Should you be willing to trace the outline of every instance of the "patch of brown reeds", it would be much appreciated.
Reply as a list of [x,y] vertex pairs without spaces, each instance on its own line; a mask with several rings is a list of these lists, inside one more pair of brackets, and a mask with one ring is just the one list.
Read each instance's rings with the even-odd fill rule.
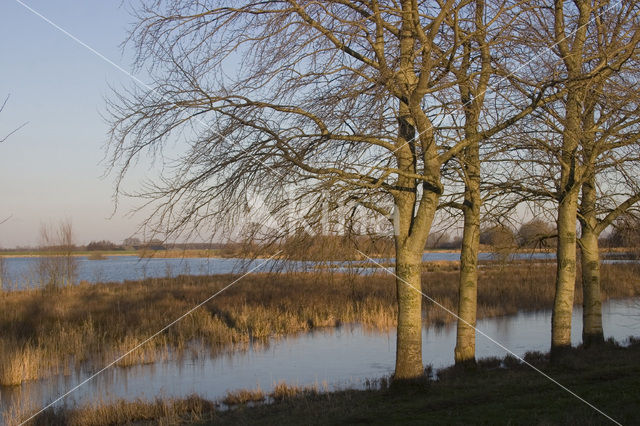
[[265,401],[266,395],[259,386],[255,389],[241,389],[233,391],[229,391],[225,396],[222,401],[225,404],[229,406],[234,405],[245,404],[251,402],[260,402]]
[[[88,283],[52,290],[28,290],[0,293],[0,385],[12,385],[54,374],[71,362],[87,362],[91,366],[104,365],[143,342],[157,331],[233,281],[236,275],[205,276],[185,276],[174,278],[94,285]],[[309,274],[254,274],[246,277],[120,361],[121,366],[152,362],[188,348],[191,342],[198,341],[215,351],[267,338],[302,332],[319,327],[333,327],[346,323],[358,323],[375,330],[388,330],[396,325],[395,277],[387,274],[364,276],[324,272]],[[514,264],[497,267],[484,267],[480,270],[478,316],[482,318],[552,307],[555,266],[550,264]],[[640,294],[640,285],[637,280],[639,265],[616,264],[602,266],[603,297],[625,298]],[[457,271],[444,267],[424,269],[423,292],[454,312],[457,305]],[[438,324],[456,320],[449,313],[425,300],[425,323]],[[581,303],[581,288],[577,282],[576,303]]]
[[[215,403],[193,395],[185,398],[175,399],[157,399],[153,401],[136,400],[132,401],[119,400],[114,403],[97,402],[72,410],[65,407],[47,409],[28,424],[35,426],[43,425],[93,426],[131,424],[141,424],[170,425],[201,422],[211,420],[215,412]],[[6,425],[16,425],[21,424],[20,417],[5,418]]]
[[[365,390],[345,389],[329,393],[326,387],[320,392],[317,386],[307,387],[277,383],[269,394],[271,403],[215,412],[216,404],[193,396],[180,400],[97,403],[77,408],[64,407],[47,410],[34,423],[40,425],[69,424],[79,426],[118,424],[270,424],[295,425],[302,424],[450,424],[452,419],[462,424],[501,424],[506,419],[515,424],[600,424],[606,420],[577,402],[574,397],[512,356],[479,360],[475,368],[448,367],[437,372],[437,380],[428,377],[414,382],[389,385],[385,377]],[[596,349],[572,348],[564,355],[562,363],[550,363],[550,355],[536,352],[525,354],[525,360],[551,376],[571,385],[572,389],[597,401],[599,409],[607,413],[615,413],[616,419],[624,424],[634,424],[637,417],[637,396],[640,386],[637,376],[640,341],[631,339],[627,347],[609,341]],[[253,395],[252,389],[236,392]]]
[[[282,381],[275,384],[273,390],[269,395],[273,401],[283,401],[299,397],[303,395],[310,396],[316,396],[321,393],[317,386],[301,386],[289,384],[283,381]],[[325,393],[327,390],[325,385],[325,387]]]

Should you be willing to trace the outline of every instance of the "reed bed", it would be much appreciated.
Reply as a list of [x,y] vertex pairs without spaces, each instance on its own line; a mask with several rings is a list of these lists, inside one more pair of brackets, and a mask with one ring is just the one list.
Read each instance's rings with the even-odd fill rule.
[[328,386],[324,384],[322,392],[317,385],[311,386],[303,386],[288,384],[284,381],[280,381],[274,385],[272,392],[269,395],[272,401],[278,402],[299,398],[303,396],[310,397],[316,396],[322,393],[328,393]]
[[[34,426],[50,426],[59,425],[82,426],[95,426],[125,424],[173,425],[178,424],[197,424],[214,421],[219,414],[217,408],[221,403],[229,407],[267,402],[284,402],[304,398],[314,398],[328,393],[328,386],[324,382],[321,389],[319,385],[303,386],[291,384],[282,381],[274,384],[273,390],[267,394],[260,388],[229,391],[221,401],[210,401],[193,394],[184,398],[159,398],[149,401],[140,398],[133,401],[119,400],[113,402],[97,401],[74,408],[62,406],[45,410],[27,424]],[[3,421],[8,426],[17,426],[37,412],[37,407],[19,407],[5,414]]]
[[[606,423],[606,419],[577,400],[571,395],[512,356],[480,360],[476,369],[449,367],[418,380],[396,383],[384,377],[374,381],[364,390],[347,389],[329,392],[326,386],[320,391],[317,386],[305,387],[278,382],[267,396],[259,389],[237,391],[240,406],[225,410],[216,410],[218,403],[191,396],[184,399],[127,402],[122,400],[108,403],[98,402],[76,408],[62,407],[46,410],[29,425],[57,425],[92,426],[115,424],[213,424],[230,425],[277,424],[281,425],[322,424],[451,424],[452,420],[460,424],[566,424],[577,425]],[[640,382],[637,377],[640,342],[632,339],[628,347],[622,347],[611,341],[595,349],[573,348],[564,355],[562,363],[550,363],[549,354],[528,353],[524,359],[562,383],[569,383],[572,389],[623,424],[637,424],[637,395],[640,390]],[[266,403],[247,404],[253,395],[261,395]],[[5,417],[8,425],[19,424],[18,417]]]
[[259,387],[255,389],[241,389],[227,392],[227,393],[221,402],[229,406],[234,405],[245,404],[251,402],[261,402],[265,400],[266,395]]
[[[150,425],[165,425],[188,424],[204,422],[212,419],[215,412],[215,403],[194,395],[185,398],[175,399],[156,399],[152,401],[141,400],[129,401],[120,400],[114,403],[107,403],[100,401],[74,409],[64,407],[47,409],[28,424],[35,426],[52,426],[56,425],[77,426],[94,426],[127,424]],[[4,418],[6,426],[16,426],[21,424],[20,418],[13,415]]]
[[[385,273],[366,276],[321,272],[311,274],[251,274],[145,344],[148,337],[236,279],[233,275],[201,277],[191,276],[120,283],[94,284],[85,283],[53,290],[29,290],[0,293],[0,385],[13,385],[63,372],[72,364],[99,367],[142,345],[117,362],[122,367],[156,361],[179,355],[197,341],[213,352],[245,347],[249,341],[258,342],[274,337],[303,332],[320,327],[335,327],[345,323],[359,323],[372,330],[388,330],[395,327],[396,310],[394,277]],[[547,264],[534,265],[514,264],[483,267],[480,272],[478,317],[489,317],[547,308],[552,306],[555,266]],[[457,302],[457,272],[453,266],[425,266],[423,277],[423,292],[455,313]],[[625,298],[640,295],[639,267],[630,263],[602,266],[604,298]],[[425,299],[424,308],[424,324],[443,324],[456,319]],[[581,288],[577,282],[576,303],[581,303]]]

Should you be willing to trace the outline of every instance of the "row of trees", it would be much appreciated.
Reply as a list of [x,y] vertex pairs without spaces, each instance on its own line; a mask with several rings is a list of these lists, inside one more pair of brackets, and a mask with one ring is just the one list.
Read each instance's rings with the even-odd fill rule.
[[[552,215],[557,223],[552,233],[557,240],[557,274],[552,326],[552,355],[569,346],[579,243],[581,250],[584,296],[584,343],[602,341],[600,304],[598,236],[618,217],[631,209],[640,198],[637,182],[639,119],[638,53],[640,4],[631,0],[614,2],[586,0],[484,0],[402,1],[362,0],[239,2],[229,8],[194,0],[148,1],[137,10],[137,22],[128,40],[137,51],[137,65],[148,69],[154,85],[115,91],[108,106],[113,124],[108,153],[119,183],[138,157],[156,154],[166,173],[139,194],[155,207],[146,224],[167,234],[232,231],[246,223],[263,223],[251,236],[280,241],[301,228],[330,229],[340,233],[370,228],[373,215],[388,221],[395,242],[398,312],[396,379],[422,375],[421,257],[434,221],[449,216],[461,217],[463,226],[456,354],[456,363],[474,362],[477,291],[477,265],[482,217],[501,223],[528,206]],[[161,156],[163,146],[178,140],[183,153],[170,159]]]
[[[487,227],[480,232],[480,243],[494,249],[507,248],[542,248],[553,247],[557,246],[555,227],[550,223],[539,219],[535,219],[520,226],[517,232],[508,226],[498,225]],[[612,248],[625,248],[628,254],[633,254],[640,245],[640,221],[636,216],[624,215],[613,222],[610,232],[599,237],[598,241],[601,246]]]

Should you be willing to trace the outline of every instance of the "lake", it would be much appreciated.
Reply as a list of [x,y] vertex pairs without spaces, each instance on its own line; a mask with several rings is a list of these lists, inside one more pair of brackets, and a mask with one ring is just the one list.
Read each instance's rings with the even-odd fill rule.
[[[251,261],[235,258],[140,258],[136,256],[108,256],[103,260],[91,260],[84,256],[77,256],[77,281],[98,282],[120,282],[150,278],[174,277],[180,275],[205,275],[237,273],[262,265],[258,271],[283,266],[297,270],[311,270],[316,266],[316,262],[296,261],[255,260]],[[2,278],[3,288],[10,290],[37,287],[41,286],[38,272],[39,257],[5,257],[4,262],[4,270]],[[359,268],[359,273],[371,273],[376,270],[369,261],[355,261],[351,262],[331,262],[339,271],[345,269],[348,265]],[[459,253],[433,252],[424,252],[423,261],[455,261],[460,259]],[[554,258],[554,253],[518,253],[513,255],[514,258],[533,260]],[[491,253],[480,253],[479,260],[490,260],[495,256]],[[393,259],[377,259],[381,262],[393,261]]]
[[[260,387],[263,391],[270,391],[276,382],[285,381],[289,384],[326,386],[329,390],[347,387],[364,388],[367,379],[375,379],[392,373],[395,360],[395,331],[384,333],[368,331],[358,325],[346,325],[336,329],[322,329],[303,334],[270,340],[265,343],[249,345],[241,350],[210,356],[204,350],[182,357],[139,366],[110,368],[67,397],[65,402],[70,405],[88,403],[92,401],[112,401],[119,398],[181,397],[195,393],[209,399],[220,399],[229,390]],[[550,310],[478,320],[478,328],[520,356],[530,351],[548,352],[550,341]],[[92,374],[79,366],[57,376],[12,387],[0,387],[0,411],[5,412],[15,404],[30,404],[42,407]],[[603,320],[605,335],[623,343],[629,336],[640,336],[640,299],[606,301],[603,305]],[[455,322],[444,326],[423,328],[423,361],[438,369],[452,364],[455,340]],[[504,357],[507,353],[483,336],[477,335],[477,358],[496,356]],[[572,341],[577,345],[581,340],[581,308],[574,309]]]
[[[239,273],[257,267],[257,272],[282,267],[298,270],[312,270],[317,266],[317,262],[305,261],[250,260],[235,258],[140,258],[136,256],[108,256],[103,260],[91,260],[84,256],[77,256],[77,281],[98,282],[120,282],[150,278],[174,277],[180,275],[205,275]],[[5,257],[4,262],[4,270],[1,277],[2,287],[7,290],[41,287],[37,271],[39,257]],[[327,262],[335,266],[334,270],[340,272],[352,268],[357,268],[358,273],[364,274],[373,273],[380,270],[367,260],[346,262],[340,261]],[[461,258],[459,252],[424,252],[422,261],[457,261]],[[535,261],[554,259],[556,253],[537,252],[535,253],[515,253],[510,255],[511,259]],[[602,263],[639,263],[637,259],[605,259]],[[492,260],[497,255],[487,252],[479,253],[479,260]],[[382,263],[393,262],[393,258],[375,260]]]
[[[242,259],[204,258],[140,258],[136,256],[109,256],[102,260],[90,260],[85,256],[77,256],[77,281],[86,281],[91,283],[102,282],[123,282],[129,280],[140,280],[148,278],[174,277],[180,275],[206,275],[230,273],[240,271],[244,265],[255,266]],[[3,287],[10,289],[17,288],[40,287],[40,282],[37,271],[39,261],[39,257],[9,257],[4,259],[5,275],[3,281]]]

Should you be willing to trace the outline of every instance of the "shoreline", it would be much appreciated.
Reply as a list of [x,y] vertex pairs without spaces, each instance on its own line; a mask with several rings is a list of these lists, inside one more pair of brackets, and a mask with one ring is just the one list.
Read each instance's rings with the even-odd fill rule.
[[[76,407],[59,407],[46,410],[38,420],[42,424],[64,424],[87,425],[135,423],[206,424],[300,424],[302,418],[309,424],[451,424],[453,410],[457,424],[597,424],[608,420],[599,413],[587,407],[574,396],[538,372],[542,372],[564,384],[569,384],[571,390],[623,424],[633,424],[637,418],[637,395],[640,391],[640,341],[634,339],[626,348],[610,342],[593,349],[573,348],[552,363],[548,353],[530,352],[523,358],[538,370],[537,372],[514,357],[479,359],[474,367],[446,367],[411,382],[395,382],[389,377],[373,378],[364,389],[340,388],[328,392],[326,386],[300,386],[279,381],[271,392],[265,393],[259,388],[229,390],[224,398],[208,400],[195,394],[182,398],[157,398],[153,400],[119,400],[107,403],[84,404]],[[10,420],[17,422],[31,413],[27,410]]]
[[[238,275],[225,274],[210,276],[184,276],[173,278],[152,278],[122,283],[85,284],[51,289],[31,289],[5,292],[0,300],[0,323],[5,324],[0,330],[5,342],[0,358],[0,384],[15,384],[44,377],[71,357],[92,358],[100,365],[101,358],[130,347],[156,331],[153,324],[165,323],[167,317],[177,317],[227,285]],[[394,328],[397,315],[393,277],[388,275],[356,276],[337,274],[328,280],[329,274],[321,273],[262,274],[251,275],[192,315],[193,321],[186,322],[148,347],[151,352],[158,346],[181,347],[186,342],[196,337],[221,348],[230,344],[256,338],[287,335],[347,323],[358,323],[378,329]],[[511,267],[481,270],[477,316],[481,319],[549,308],[553,300],[555,267],[551,265],[528,268],[521,265]],[[640,295],[636,280],[638,265],[603,265],[603,299],[623,299]],[[429,295],[448,309],[455,310],[457,303],[456,281],[459,272],[450,269],[423,272],[423,282],[429,285]],[[424,325],[449,323],[453,320],[445,311],[429,308],[424,304]],[[126,361],[130,364],[144,363],[146,351]],[[574,303],[581,303],[581,287],[578,282]],[[54,307],[48,302],[54,295],[57,301]],[[90,317],[90,322],[78,321]],[[23,324],[17,328],[10,324]]]
[[[89,257],[93,255],[100,255],[106,257],[134,256],[142,258],[172,259],[193,258],[228,259],[265,259],[271,257],[267,254],[254,257],[243,257],[241,253],[235,253],[232,255],[223,255],[213,252],[208,254],[206,250],[197,249],[179,250],[168,249],[170,250],[151,250],[95,251],[84,251],[72,252],[70,256],[77,257]],[[10,251],[4,252],[0,251],[0,258],[30,258],[47,257],[52,255],[44,254],[34,251]],[[520,248],[507,251],[510,254],[556,253],[554,248],[544,248],[532,249]],[[617,253],[634,253],[635,247],[600,248],[600,254]],[[445,253],[449,254],[460,253],[461,249],[425,249],[422,254],[437,253]],[[487,246],[480,247],[480,253],[495,253],[495,250]],[[383,254],[377,253],[369,256],[375,258],[388,258]],[[362,259],[336,259],[330,261],[341,261],[345,262]],[[286,260],[298,261],[302,260],[315,261],[311,259],[292,259]],[[285,260],[283,257],[279,256],[274,258],[280,260]],[[65,256],[63,255],[53,254],[53,256]],[[317,260],[319,263],[323,260]]]

